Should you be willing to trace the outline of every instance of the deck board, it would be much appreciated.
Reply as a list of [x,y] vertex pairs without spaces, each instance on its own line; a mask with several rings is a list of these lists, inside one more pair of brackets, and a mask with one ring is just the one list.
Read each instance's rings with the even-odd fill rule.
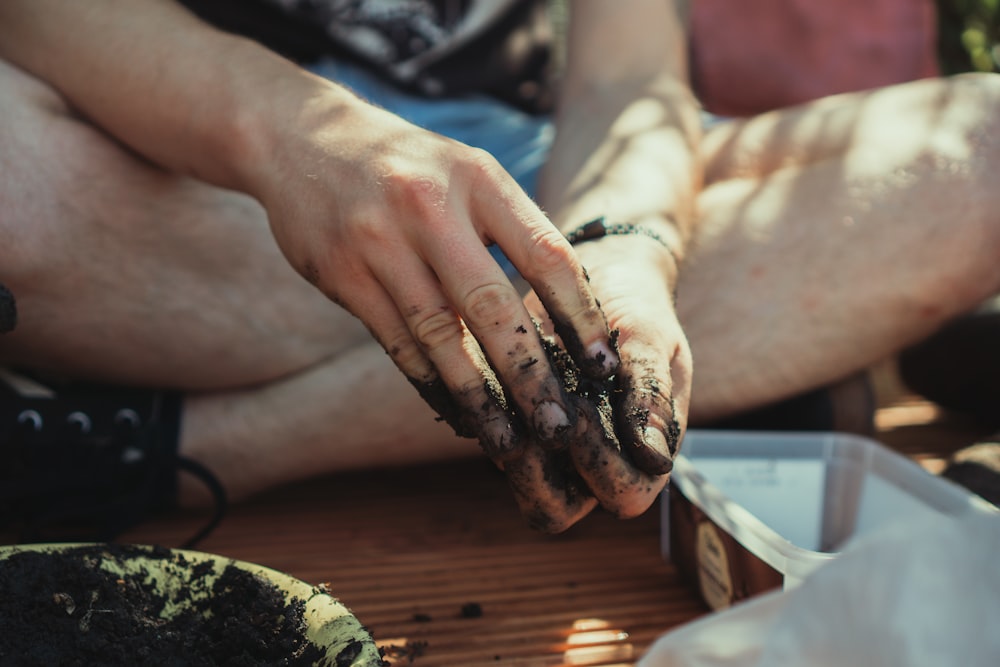
[[[658,506],[636,519],[621,521],[598,511],[560,536],[546,536],[528,530],[518,513],[502,475],[483,459],[471,459],[429,466],[335,475],[279,489],[232,508],[222,524],[197,548],[272,567],[314,584],[324,582],[370,630],[393,664],[422,667],[537,666],[578,666],[625,667],[634,664],[658,635],[709,612],[689,584],[661,555]],[[983,435],[974,426],[946,416],[924,401],[902,396],[878,410],[876,438],[936,472],[952,451]],[[152,520],[123,537],[127,541],[175,546],[200,526],[204,516],[181,513]],[[482,616],[463,615],[463,607],[478,604]]]

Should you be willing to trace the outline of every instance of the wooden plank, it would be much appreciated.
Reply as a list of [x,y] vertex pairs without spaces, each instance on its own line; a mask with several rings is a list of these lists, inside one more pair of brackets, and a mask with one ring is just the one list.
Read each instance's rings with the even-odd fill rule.
[[[548,536],[529,531],[518,514],[502,475],[484,460],[472,459],[430,466],[337,475],[278,489],[232,509],[223,523],[199,548],[273,567],[312,583],[329,582],[333,592],[360,618],[386,650],[391,664],[421,667],[538,667],[553,666],[630,667],[662,633],[708,613],[691,587],[660,554],[659,507],[634,520],[620,521],[598,511],[562,535]],[[954,450],[981,435],[973,426],[957,421],[919,400],[903,396],[877,413],[878,440],[928,465],[940,465]],[[178,513],[153,520],[124,537],[128,541],[175,546],[195,530],[205,518],[197,513]],[[478,605],[481,615],[468,614],[470,604]]]

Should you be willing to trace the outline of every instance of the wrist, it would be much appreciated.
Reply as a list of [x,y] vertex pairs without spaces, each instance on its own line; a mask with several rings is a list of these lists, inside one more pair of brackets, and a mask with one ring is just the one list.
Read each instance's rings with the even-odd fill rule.
[[669,242],[651,225],[642,223],[624,222],[610,222],[604,216],[600,216],[566,233],[565,236],[571,245],[576,245],[610,236],[642,236],[656,242],[666,250],[678,268],[681,264],[681,256],[678,250]]
[[[574,246],[591,275],[595,276],[610,269],[613,275],[621,272],[642,274],[646,283],[658,275],[662,277],[664,287],[669,293],[671,302],[676,304],[676,290],[683,257],[660,233],[664,229],[641,223],[609,223],[603,216],[587,223],[567,233],[565,238]],[[595,246],[592,250],[587,246]]]
[[234,77],[229,95],[230,103],[223,112],[226,117],[217,119],[215,126],[221,128],[211,145],[218,150],[221,185],[244,192],[262,201],[266,198],[276,174],[291,173],[301,169],[309,160],[311,140],[320,129],[329,129],[349,106],[362,103],[351,93],[254,44],[249,44],[249,52],[241,55],[253,65],[239,68],[240,76]]

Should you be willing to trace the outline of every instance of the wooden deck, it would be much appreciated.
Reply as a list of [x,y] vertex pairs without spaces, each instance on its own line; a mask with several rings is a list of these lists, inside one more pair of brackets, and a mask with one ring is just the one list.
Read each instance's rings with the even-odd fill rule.
[[[433,466],[334,476],[278,490],[231,509],[221,526],[197,548],[282,570],[311,583],[325,582],[371,631],[392,664],[433,667],[596,665],[621,667],[634,664],[656,637],[676,626],[709,612],[689,586],[660,554],[659,507],[637,519],[621,522],[599,512],[561,536],[539,536],[524,526],[501,474],[485,461],[476,459]],[[878,439],[936,472],[951,452],[983,435],[970,425],[941,415],[934,407],[905,395],[888,399],[877,414]],[[177,546],[203,523],[204,516],[184,514],[153,520],[125,536],[124,541]]]

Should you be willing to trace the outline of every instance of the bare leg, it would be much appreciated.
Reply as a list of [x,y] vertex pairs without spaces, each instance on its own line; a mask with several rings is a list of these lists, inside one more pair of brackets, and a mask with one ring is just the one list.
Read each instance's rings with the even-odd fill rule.
[[[475,441],[457,439],[433,414],[356,319],[328,301],[293,271],[276,248],[262,208],[252,199],[163,173],[140,160],[73,115],[54,90],[0,62],[0,189],[0,280],[17,296],[20,318],[16,331],[0,338],[0,361],[43,367],[90,378],[186,390],[180,451],[209,466],[234,498],[289,480],[338,469],[417,462],[480,453]],[[201,487],[182,479],[182,501],[198,502]]]
[[[231,498],[237,499],[272,486],[334,471],[404,465],[483,455],[476,441],[457,438],[449,427],[438,421],[380,347],[373,342],[357,347],[288,378],[247,390],[189,395],[185,401],[180,450],[216,471]],[[187,505],[206,501],[205,489],[194,479],[182,478],[182,499]]]
[[[294,273],[275,248],[263,212],[253,200],[161,173],[74,117],[55,93],[42,84],[0,63],[0,170],[0,280],[16,293],[22,315],[16,333],[0,338],[0,359],[41,365],[92,377],[187,389],[180,449],[214,469],[235,498],[280,482],[337,469],[415,462],[479,453],[476,444],[450,435],[354,319],[333,306]],[[759,405],[839,378],[920,337],[998,289],[997,196],[988,169],[998,161],[997,77],[922,84],[825,102],[812,111],[785,112],[716,130],[707,137],[706,158],[710,182],[701,201],[705,224],[680,288],[681,314],[694,349],[696,366],[692,423]],[[799,141],[797,132],[814,129],[823,140]],[[197,488],[185,487],[184,502],[197,501]]]
[[0,361],[17,361],[108,380],[193,389],[235,387],[259,383],[300,370],[370,338],[354,318],[333,305],[297,275],[280,255],[261,207],[251,198],[167,174],[145,163],[72,114],[52,89],[0,62],[0,172],[0,280],[14,292],[20,309],[17,330],[0,340]]
[[840,379],[929,334],[948,319],[970,309],[1000,288],[1000,190],[995,183],[1000,160],[1000,75],[970,75],[947,80],[918,82],[871,93],[838,96],[806,107],[766,115],[713,129],[704,140],[707,186],[700,200],[703,224],[679,288],[679,313],[692,346],[695,368],[690,424],[695,425],[773,401]]

